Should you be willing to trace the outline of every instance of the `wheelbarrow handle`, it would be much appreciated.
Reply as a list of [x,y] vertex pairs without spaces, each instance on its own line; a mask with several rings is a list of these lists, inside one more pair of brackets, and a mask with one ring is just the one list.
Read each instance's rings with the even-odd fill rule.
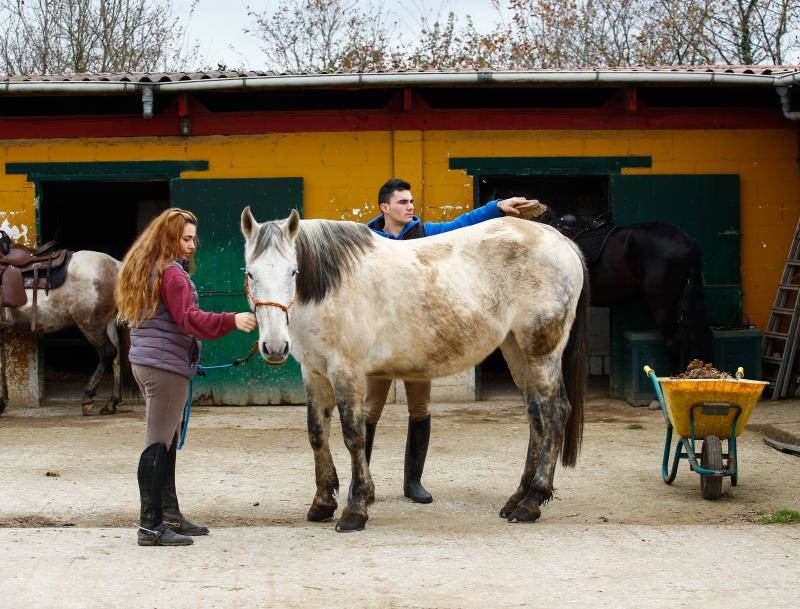
[[648,365],[644,365],[643,370],[647,377],[649,377],[652,382],[661,410],[666,422],[670,426],[670,422],[662,390],[655,371]]

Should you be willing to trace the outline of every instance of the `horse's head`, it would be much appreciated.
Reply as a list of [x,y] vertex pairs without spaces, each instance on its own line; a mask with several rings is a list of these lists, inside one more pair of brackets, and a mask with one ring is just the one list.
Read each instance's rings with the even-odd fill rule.
[[576,216],[572,214],[567,214],[560,217],[554,226],[563,234],[569,237],[575,236],[583,227],[579,222]]
[[290,310],[296,298],[296,276],[298,272],[295,244],[300,225],[299,214],[293,209],[288,219],[261,223],[255,220],[248,205],[243,211],[241,218],[241,229],[245,239],[245,265],[247,294],[250,305],[256,316],[259,329],[258,350],[267,363],[274,365],[282,364],[288,356],[291,347],[288,329]]
[[536,213],[529,219],[549,225],[555,228],[563,234],[571,238],[581,231],[584,227],[574,215],[568,214],[559,217],[549,206],[538,202]]

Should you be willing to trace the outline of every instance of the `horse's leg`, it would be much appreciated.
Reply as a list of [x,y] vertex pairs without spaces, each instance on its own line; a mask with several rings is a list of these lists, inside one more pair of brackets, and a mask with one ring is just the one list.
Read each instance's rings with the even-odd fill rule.
[[[106,369],[107,362],[116,355],[117,350],[114,346],[106,332],[105,326],[98,328],[88,324],[78,323],[77,325],[88,341],[96,350],[98,357],[98,364],[94,372],[90,378],[84,389],[84,400],[82,404],[82,411],[84,416],[90,415],[93,409],[96,392],[98,386]],[[104,407],[102,414],[108,413]]]
[[[527,370],[523,354],[512,332],[506,338],[501,345],[501,350],[509,368],[513,380],[522,393],[524,402],[528,403],[525,395]],[[507,518],[512,514],[527,492],[533,473],[535,455],[532,434],[529,439],[525,466],[521,480],[517,489],[507,501],[500,511],[500,517]]]
[[119,330],[114,319],[111,319],[106,326],[106,333],[114,350],[114,355],[109,357],[110,362],[113,372],[113,384],[112,393],[107,402],[100,411],[100,414],[112,414],[116,413],[116,408],[121,399],[121,352],[119,334]]
[[316,493],[306,519],[315,522],[329,520],[338,508],[335,496],[338,491],[339,483],[328,442],[330,427],[330,421],[334,404],[333,390],[328,379],[320,375],[310,373],[303,369],[303,374],[307,395],[307,423],[309,440],[314,453],[316,484]]
[[530,435],[530,444],[534,449],[531,471],[526,471],[523,480],[527,476],[530,482],[527,492],[509,517],[510,522],[533,522],[541,516],[540,506],[552,497],[555,467],[562,447],[565,428],[570,408],[561,374],[561,353],[557,357],[552,354],[544,356],[530,364],[529,384],[526,388],[526,408],[529,421]]
[[366,380],[364,375],[353,376],[340,374],[334,383],[334,390],[337,407],[339,411],[345,445],[350,452],[352,468],[351,487],[352,491],[348,497],[348,504],[336,525],[336,530],[342,532],[356,531],[363,529],[368,518],[367,506],[374,502],[374,485],[370,475],[365,450],[366,427],[362,412],[362,406],[365,395]]

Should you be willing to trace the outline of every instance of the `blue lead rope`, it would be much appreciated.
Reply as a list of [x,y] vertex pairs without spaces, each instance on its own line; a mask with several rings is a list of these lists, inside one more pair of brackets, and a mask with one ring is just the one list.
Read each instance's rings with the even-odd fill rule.
[[[189,423],[193,393],[193,379],[189,379],[188,396],[183,412],[180,437],[177,449],[181,449],[184,445]],[[247,362],[257,352],[257,341],[248,355],[243,358],[236,359],[231,364],[208,366],[198,365],[197,371],[199,375],[203,376],[206,371],[230,368]]]
[[184,407],[182,420],[180,437],[177,449],[181,450],[184,444],[189,422],[191,407],[193,388],[193,379],[189,379],[188,394],[187,401]]

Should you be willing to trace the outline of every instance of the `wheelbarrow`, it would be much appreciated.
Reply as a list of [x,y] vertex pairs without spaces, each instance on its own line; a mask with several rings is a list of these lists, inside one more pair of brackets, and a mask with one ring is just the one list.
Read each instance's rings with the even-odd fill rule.
[[[736,486],[738,482],[737,438],[743,431],[767,382],[743,379],[744,372],[741,366],[737,371],[735,379],[686,379],[658,377],[652,368],[644,365],[644,372],[652,380],[667,427],[666,438],[662,464],[662,477],[668,485],[675,480],[680,459],[687,459],[691,469],[701,476],[701,493],[704,499],[715,500],[722,495],[722,477],[730,477],[732,486]],[[671,468],[669,466],[673,431],[678,436]],[[702,441],[701,453],[695,452],[698,439]],[[723,453],[722,440],[727,441],[728,453]]]

